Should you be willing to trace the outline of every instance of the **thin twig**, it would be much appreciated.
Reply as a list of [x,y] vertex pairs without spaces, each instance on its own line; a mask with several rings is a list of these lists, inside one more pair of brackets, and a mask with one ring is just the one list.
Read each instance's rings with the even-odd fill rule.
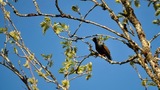
[[88,74],[84,73],[83,73],[81,74],[76,76],[70,79],[69,81],[71,81],[79,77],[81,77]]
[[62,16],[63,14],[63,13],[58,4],[58,0],[55,0],[55,4],[57,9]]
[[37,13],[40,14],[41,14],[40,8],[39,7],[36,1],[37,0],[33,0],[34,5],[36,8]]
[[[30,86],[28,84],[27,79],[29,78],[25,78],[27,77],[20,74],[20,73],[15,67],[9,59],[9,58],[4,55],[5,54],[0,53],[0,56],[2,56],[6,62],[6,63],[2,63],[2,61],[0,64],[3,65],[9,69],[19,77],[23,82],[26,86],[28,90],[31,90]],[[7,65],[5,64],[7,63]]]
[[[85,19],[89,14],[97,5],[94,5],[86,14],[83,19]],[[81,26],[82,25],[82,21],[81,21],[78,27],[73,34],[73,35],[70,36],[73,37],[77,32]]]
[[[136,66],[134,65],[135,64],[131,65],[135,70],[138,75],[138,76],[141,81],[146,80],[144,79],[143,79]],[[145,87],[145,90],[147,90],[147,85],[143,86]]]
[[78,72],[78,70],[80,66],[84,61],[85,60],[91,56],[92,55],[88,55],[84,57],[80,62],[77,67],[75,71],[76,71],[77,74]]
[[156,36],[155,34],[151,40],[149,40],[150,43],[158,37],[160,36],[160,32],[156,34]]

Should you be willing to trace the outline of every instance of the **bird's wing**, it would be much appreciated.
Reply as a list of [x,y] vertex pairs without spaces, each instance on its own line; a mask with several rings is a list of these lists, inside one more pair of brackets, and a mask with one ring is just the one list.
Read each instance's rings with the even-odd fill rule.
[[110,55],[110,51],[109,51],[108,47],[103,44],[103,51],[108,58],[109,59],[111,60],[112,59]]
[[110,52],[108,48],[108,47],[103,44],[103,47],[105,51],[109,54],[110,54]]

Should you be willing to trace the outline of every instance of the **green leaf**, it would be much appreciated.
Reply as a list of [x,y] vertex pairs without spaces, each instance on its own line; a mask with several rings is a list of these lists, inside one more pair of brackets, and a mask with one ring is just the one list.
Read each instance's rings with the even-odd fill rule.
[[72,6],[72,10],[75,12],[79,12],[79,8],[76,4],[76,6]]
[[7,31],[7,28],[0,28],[0,33],[3,33]]
[[74,67],[71,67],[70,70],[70,74],[73,74],[75,71]]
[[153,3],[153,6],[156,12],[160,7],[160,3]]
[[160,13],[160,8],[156,10],[155,15],[156,16],[158,16]]
[[65,69],[66,70],[68,70],[73,64],[74,66],[74,63],[71,59],[67,58],[66,59],[66,60],[63,64],[63,65]]
[[155,86],[157,85],[153,82],[148,82],[147,84],[150,86]]
[[155,3],[155,6],[157,9],[160,8],[160,3]]
[[125,17],[121,14],[123,13],[118,13],[117,17],[120,18]]
[[130,63],[131,66],[135,65],[135,64],[132,60]]
[[153,20],[152,22],[153,24],[157,24],[158,22],[158,20]]
[[45,17],[44,19],[46,23],[52,23],[49,21],[51,21],[49,17]]
[[120,3],[122,1],[118,0],[115,0],[116,3]]
[[44,54],[41,54],[41,56],[42,56],[44,60],[50,60],[52,58],[52,54],[46,54],[48,55]]
[[33,60],[34,58],[34,53],[32,53],[28,58],[29,60]]
[[89,62],[87,65],[87,69],[90,73],[92,70],[92,62]]
[[6,20],[7,19],[11,18],[10,17],[10,12],[5,10],[4,12]]
[[140,7],[140,1],[138,0],[134,0],[134,4],[136,7]]
[[46,32],[49,28],[51,24],[51,21],[49,17],[45,17],[43,22],[40,23],[40,24],[42,28],[42,33],[45,35]]
[[146,86],[148,81],[149,80],[146,79],[142,80],[141,84],[143,85],[141,86]]
[[35,84],[39,81],[37,80],[33,77],[34,78],[28,78],[28,82],[31,84]]
[[104,41],[109,39],[111,37],[105,36],[104,39]]
[[160,25],[160,20],[158,19],[154,20],[151,22],[154,24]]
[[12,31],[8,34],[16,41],[20,40],[20,33],[17,31]]
[[62,80],[62,86],[68,88],[69,88],[70,84],[69,80]]
[[90,74],[89,73],[86,77],[86,80],[89,80],[90,79],[92,75]]
[[34,79],[33,78],[29,78],[28,81],[31,85],[32,84],[34,83]]
[[40,77],[45,77],[45,74],[38,70],[36,70],[36,71]]
[[14,47],[14,53],[17,54],[18,54],[18,52],[17,48]]
[[60,68],[59,71],[59,73],[62,73],[60,74],[64,73],[65,69],[66,68]]
[[65,30],[67,31],[69,28],[70,27],[63,23],[60,23],[61,27]]
[[51,67],[53,66],[53,60],[49,60],[47,64],[50,68]]
[[9,43],[14,44],[15,42],[16,41],[10,40]]
[[128,19],[126,18],[124,18],[122,22],[122,24],[128,24]]
[[69,48],[68,47],[64,53],[68,58],[73,58],[76,54],[77,53],[73,50],[75,49]]
[[64,48],[71,46],[72,42],[73,41],[64,41],[59,43],[63,45],[63,49]]
[[78,74],[82,74],[86,69],[86,66],[79,66],[79,67],[77,71]]
[[61,27],[60,28],[58,24],[54,24],[52,28],[53,28],[53,29],[56,34],[60,34],[62,32],[62,28]]
[[45,36],[46,31],[49,29],[49,24],[48,26],[46,22],[42,22],[41,25],[42,29],[43,28],[42,32]]
[[30,68],[30,65],[28,60],[26,60],[25,64],[23,64],[24,67],[29,68]]
[[0,0],[0,4],[2,4],[3,6],[7,5],[5,4],[7,3],[2,0]]
[[37,86],[38,85],[32,85],[32,90],[39,90]]

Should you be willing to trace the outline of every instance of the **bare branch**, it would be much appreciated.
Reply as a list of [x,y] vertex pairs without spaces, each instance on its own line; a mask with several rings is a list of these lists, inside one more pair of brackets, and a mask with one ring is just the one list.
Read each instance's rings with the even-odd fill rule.
[[127,31],[128,31],[127,28],[124,27],[119,20],[119,19],[115,14],[113,11],[113,9],[112,11],[104,0],[101,0],[102,4],[102,8],[103,6],[104,10],[108,10],[112,19],[117,23],[123,32],[126,37],[126,38],[130,40],[130,37]]
[[97,0],[80,0],[83,1],[91,1],[95,3],[95,5],[99,5],[98,4]]
[[[84,18],[81,19],[85,19],[89,14],[97,5],[94,5],[86,14],[84,17]],[[73,34],[72,36],[71,34],[71,37],[75,35],[81,26],[82,25],[82,21],[81,21],[78,27]]]
[[[15,73],[22,81],[25,84],[28,90],[31,90],[30,86],[29,85],[27,81],[29,79],[27,77],[20,74],[20,72],[18,71],[18,69],[15,68],[15,66],[12,64],[12,62],[9,60],[10,59],[3,54],[3,53],[0,53],[0,56],[2,56],[4,58],[5,62],[4,63],[0,62],[1,65],[5,66],[5,67],[7,67],[8,69],[11,70],[13,73]],[[5,62],[7,62],[5,63]]]
[[58,4],[58,0],[55,0],[55,4],[57,9],[62,16],[64,14],[60,8]]
[[160,31],[158,34],[154,35],[152,39],[148,41],[150,42],[150,43],[154,40],[160,36]]
[[41,14],[40,8],[39,7],[36,1],[37,0],[33,0],[34,5],[36,8],[37,13],[40,14]]
[[[138,75],[138,76],[141,81],[146,80],[144,79],[143,79],[136,66],[134,65],[135,64],[131,65],[135,70]],[[147,90],[147,85],[143,87],[145,87],[145,90]]]
[[100,57],[104,59],[111,64],[119,64],[120,65],[125,64],[131,62],[138,64],[140,63],[136,61],[133,61],[138,57],[135,55],[124,61],[120,62],[112,60],[110,60],[107,58],[100,55],[97,55]]

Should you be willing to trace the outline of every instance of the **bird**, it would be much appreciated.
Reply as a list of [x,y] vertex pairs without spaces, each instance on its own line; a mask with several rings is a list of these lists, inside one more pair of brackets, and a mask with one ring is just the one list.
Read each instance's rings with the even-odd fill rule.
[[108,48],[104,43],[97,39],[99,38],[95,37],[91,40],[95,43],[95,45],[96,51],[101,55],[108,58],[110,60],[112,60],[112,58],[110,54],[110,52]]

